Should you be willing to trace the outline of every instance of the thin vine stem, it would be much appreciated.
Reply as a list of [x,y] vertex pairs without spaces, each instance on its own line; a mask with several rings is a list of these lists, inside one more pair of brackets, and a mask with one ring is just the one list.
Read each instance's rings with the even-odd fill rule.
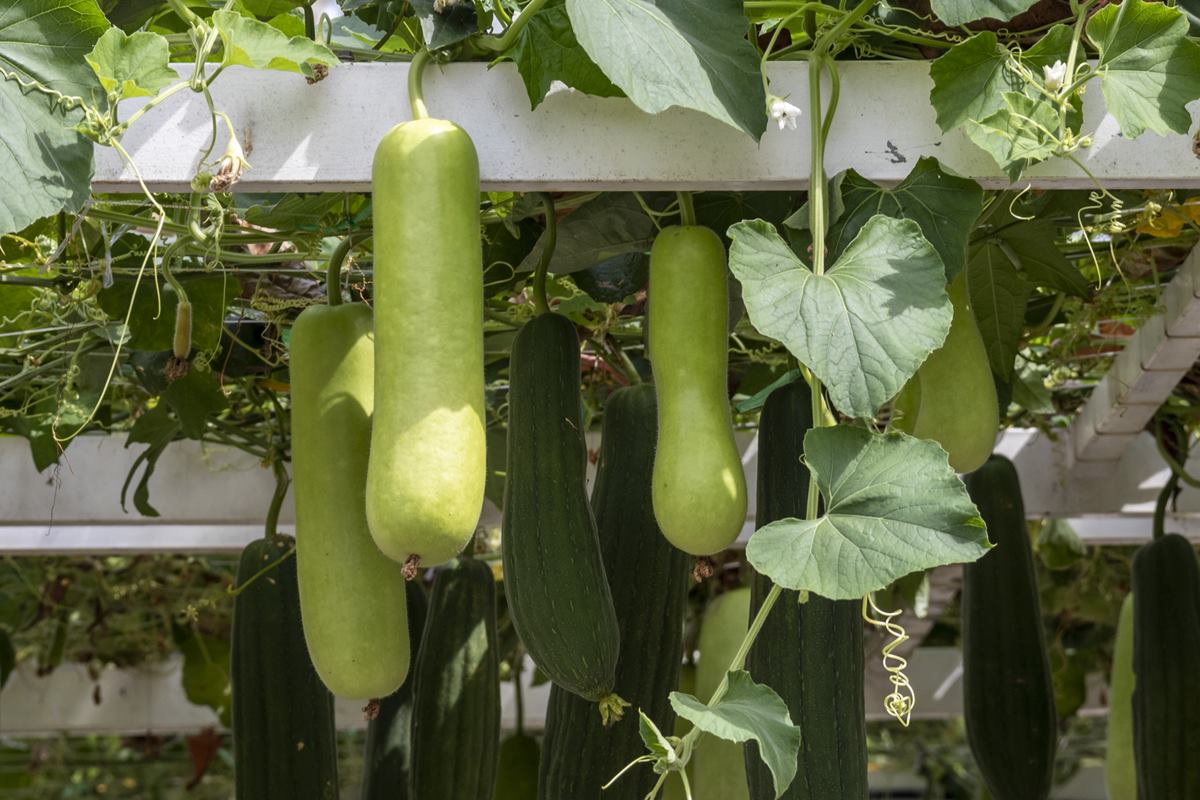
[[539,196],[545,212],[545,229],[543,247],[533,277],[533,299],[536,312],[540,315],[548,312],[549,308],[546,291],[548,267],[553,257],[557,239],[557,224],[556,211],[553,198],[549,193],[542,192]]

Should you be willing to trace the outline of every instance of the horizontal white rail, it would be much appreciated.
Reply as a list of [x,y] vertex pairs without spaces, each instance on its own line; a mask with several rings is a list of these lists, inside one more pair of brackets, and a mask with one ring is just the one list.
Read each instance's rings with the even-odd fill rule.
[[[533,111],[513,64],[458,63],[428,70],[426,94],[432,113],[455,120],[471,134],[479,150],[483,186],[490,190],[571,190],[688,189],[761,190],[806,188],[810,170],[808,134],[770,128],[761,143],[696,111],[674,110],[651,116],[624,99],[591,97],[560,87]],[[231,69],[213,84],[216,107],[229,113],[254,165],[239,184],[239,191],[361,191],[369,188],[374,146],[391,126],[409,118],[405,87],[407,64],[343,64],[314,86],[297,74]],[[851,167],[878,183],[903,179],[921,156],[935,156],[951,169],[995,187],[1008,185],[991,159],[960,131],[940,132],[928,97],[932,85],[926,62],[840,62],[841,100],[825,157],[829,175]],[[1091,147],[1077,156],[1105,187],[1200,187],[1200,162],[1192,155],[1190,137],[1145,135],[1132,142],[1121,137],[1115,120],[1106,113],[1098,85],[1084,95],[1086,130],[1097,130]],[[151,189],[162,191],[185,191],[212,130],[204,98],[185,92],[168,99],[131,129],[124,141]],[[1061,158],[1031,169],[1026,180],[1040,188],[1090,188],[1093,182],[1076,166]],[[781,62],[769,66],[772,90],[807,110],[808,87],[804,62]],[[132,174],[112,150],[99,147],[93,187],[100,192],[137,191]]]

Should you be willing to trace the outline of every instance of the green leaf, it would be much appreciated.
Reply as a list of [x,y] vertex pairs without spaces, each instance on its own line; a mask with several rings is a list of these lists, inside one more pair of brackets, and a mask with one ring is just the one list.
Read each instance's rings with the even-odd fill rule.
[[610,97],[622,95],[580,45],[571,26],[564,0],[552,0],[537,13],[521,32],[513,48],[504,55],[514,61],[525,84],[532,108],[536,108],[545,97],[553,81],[558,80],[571,87],[590,95]]
[[228,724],[231,710],[231,691],[229,677],[230,646],[227,641],[202,634],[192,629],[172,623],[173,636],[183,656],[182,684],[187,698],[192,704],[211,707],[224,724]]
[[766,100],[760,72],[759,57],[753,45],[746,39],[747,22],[739,0],[566,0],[569,14],[577,39],[594,62],[641,110],[654,114],[673,107],[693,109],[739,129],[759,140],[767,124]]
[[171,383],[162,396],[178,417],[182,433],[189,438],[199,439],[205,431],[209,417],[228,408],[228,400],[212,373],[203,373],[193,369],[184,376]]
[[419,18],[427,47],[431,50],[439,50],[461,41],[476,33],[478,28],[477,13],[474,3],[470,0],[411,0],[411,4]]
[[999,43],[994,32],[987,31],[975,35],[953,47],[932,63],[930,73],[934,86],[930,98],[935,110],[938,124],[944,132],[960,126],[973,119],[983,119],[1003,105],[1002,96],[1004,92],[1017,90],[1020,85],[1018,79],[1006,68],[1007,52]]
[[117,101],[137,97],[153,97],[166,87],[180,79],[177,73],[169,67],[169,46],[167,40],[156,33],[140,32],[129,35],[118,28],[109,28],[85,58],[106,92]]
[[305,37],[289,37],[268,24],[230,11],[219,10],[212,15],[212,23],[220,34],[224,48],[223,64],[248,66],[252,68],[304,73],[303,67],[316,65],[335,66],[339,60],[328,48]]
[[953,313],[945,289],[945,270],[940,258],[915,221],[872,216],[827,273],[818,277],[796,256],[772,226],[760,220],[741,222],[731,228],[730,268],[742,285],[743,298],[752,323],[760,333],[777,339],[824,383],[837,410],[853,417],[870,417],[900,390],[929,354],[944,342]]
[[732,670],[727,675],[728,689],[719,702],[710,707],[688,693],[672,692],[670,696],[671,705],[677,714],[705,733],[736,743],[758,742],[760,757],[772,773],[777,797],[781,797],[795,777],[801,740],[800,728],[791,721],[786,704],[770,686],[755,683],[746,670]]
[[1054,223],[1038,220],[1016,223],[998,232],[997,237],[1007,245],[1019,262],[1027,280],[1035,285],[1083,298],[1090,294],[1090,284],[1075,265],[1065,256],[1056,244],[1057,232]]
[[[550,273],[560,275],[586,269],[619,255],[647,251],[652,244],[656,230],[652,221],[631,193],[606,193],[568,214],[558,223],[557,242],[549,268]],[[545,242],[544,233],[518,267],[518,272],[532,272],[540,258]]]
[[1053,414],[1056,410],[1049,391],[1045,385],[1043,375],[1028,367],[1014,376],[1015,380],[1012,383],[1012,402],[1032,413],[1039,414]]
[[968,295],[973,315],[982,337],[993,373],[1006,382],[1012,373],[1023,325],[1026,305],[1031,288],[999,246],[983,246],[974,252],[966,270]]
[[616,256],[586,269],[573,273],[572,278],[576,286],[597,302],[604,303],[617,303],[646,287],[648,280],[649,260],[647,254],[639,251]]
[[1033,99],[1014,91],[1003,94],[1005,106],[979,121],[969,120],[965,123],[966,132],[973,142],[989,153],[1014,183],[1026,167],[1052,156],[1058,148],[1056,137],[1058,117],[1049,100]]
[[678,757],[674,749],[652,720],[639,708],[639,734],[648,751],[656,760],[665,762],[665,766],[675,763]]
[[1032,8],[1040,0],[932,0],[932,9],[937,18],[948,26],[958,26],[986,18],[1006,22]]
[[1097,70],[1102,76],[1101,84],[1108,111],[1118,120],[1123,136],[1133,139],[1147,129],[1162,135],[1188,132],[1192,118],[1185,105],[1200,96],[1200,45],[1188,38],[1189,26],[1187,19],[1176,9],[1142,0],[1126,0],[1119,5],[1108,5],[1098,11],[1087,23],[1087,34],[1099,51]]
[[837,259],[870,218],[878,214],[917,222],[923,235],[937,251],[945,267],[947,281],[952,280],[965,265],[967,245],[971,230],[983,207],[983,190],[975,181],[944,172],[935,158],[922,157],[902,183],[892,189],[878,186],[852,170],[847,170],[840,181],[841,199],[844,210],[837,223],[831,226],[827,238],[831,258]]
[[[215,348],[219,342],[226,308],[232,299],[241,289],[235,277],[220,275],[203,275],[181,279],[193,308],[193,349],[197,351]],[[158,351],[171,349],[174,335],[174,317],[178,299],[172,287],[167,283],[160,284],[158,296],[147,278],[138,289],[130,322],[130,339],[127,345],[134,350]],[[121,281],[100,292],[97,299],[100,307],[114,321],[124,321],[133,290],[133,282]]]
[[[94,145],[71,128],[82,120],[81,112],[57,112],[46,95],[33,89],[26,94],[14,80],[0,77],[0,175],[4,175],[4,190],[0,194],[0,234],[21,230],[38,219],[65,210],[78,211],[89,196]],[[109,26],[94,0],[9,0],[0,11],[0,68],[11,77],[39,84],[67,95],[89,99],[101,90],[84,58]]]
[[856,599],[883,588],[909,573],[945,564],[974,561],[989,549],[984,525],[962,482],[950,468],[945,451],[938,444],[896,432],[878,434],[859,428],[842,425],[813,429],[805,436],[805,459],[824,499],[825,514],[815,520],[782,519],[757,530],[746,547],[747,557],[757,570],[785,588],[810,591],[831,599]]
[[1047,568],[1053,570],[1065,570],[1075,565],[1087,556],[1087,549],[1078,535],[1066,520],[1052,518],[1044,523],[1039,533],[1036,545],[1037,553]]

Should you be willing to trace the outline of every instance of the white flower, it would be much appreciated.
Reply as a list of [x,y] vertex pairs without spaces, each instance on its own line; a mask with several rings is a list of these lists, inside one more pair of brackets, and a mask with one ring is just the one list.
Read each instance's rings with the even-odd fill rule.
[[1060,60],[1051,65],[1043,66],[1044,79],[1045,87],[1054,93],[1061,89],[1066,81],[1066,65]]
[[802,112],[800,108],[779,97],[772,97],[769,102],[769,111],[771,118],[777,121],[780,130],[789,129],[795,130],[797,126],[797,120]]
[[227,149],[218,163],[216,173],[212,176],[209,186],[209,190],[215,192],[228,191],[240,178],[244,170],[250,167],[247,161],[242,147],[231,129],[231,135]]

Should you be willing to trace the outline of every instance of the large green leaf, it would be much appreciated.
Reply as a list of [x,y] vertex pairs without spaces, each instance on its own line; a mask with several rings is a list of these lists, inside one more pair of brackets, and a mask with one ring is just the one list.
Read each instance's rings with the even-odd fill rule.
[[566,0],[552,0],[542,8],[522,30],[514,47],[504,55],[514,61],[525,84],[532,108],[536,108],[545,97],[553,81],[557,80],[586,94],[610,97],[622,94],[581,47],[572,28],[566,7]]
[[230,65],[240,65],[254,68],[303,73],[306,65],[310,67],[314,65],[335,66],[339,60],[328,48],[305,37],[297,36],[289,37],[269,24],[229,11],[220,10],[213,14],[212,21],[222,39],[224,50],[223,63]]
[[760,139],[767,125],[766,100],[760,72],[759,55],[746,37],[747,23],[738,0],[567,0],[568,13],[579,42],[602,71],[642,110],[654,114],[676,106],[700,111]]
[[932,0],[932,10],[939,20],[949,26],[958,26],[986,18],[1006,22],[1027,11],[1040,0]]
[[1002,96],[1006,105],[981,120],[968,120],[965,124],[969,137],[990,154],[1011,180],[1016,181],[1027,166],[1052,156],[1059,146],[1055,138],[1059,120],[1052,104],[1043,98],[1034,99],[1017,92],[1007,92]]
[[785,588],[811,591],[830,599],[856,599],[881,589],[909,573],[945,564],[974,561],[989,549],[985,527],[961,480],[951,470],[945,451],[935,443],[898,433],[876,434],[860,428],[841,426],[814,429],[805,436],[805,459],[824,499],[825,514],[815,520],[781,519],[762,528],[751,537],[745,553],[755,568]]
[[21,230],[36,220],[64,209],[79,210],[91,191],[93,144],[71,128],[81,120],[80,112],[62,113],[54,109],[49,97],[33,89],[26,94],[14,79],[36,83],[70,96],[90,99],[101,90],[84,58],[109,26],[94,0],[10,0],[0,6],[0,67],[7,75],[0,82],[0,175],[5,177],[0,199],[0,234]]
[[[653,222],[640,205],[632,193],[606,193],[568,214],[558,225],[556,246],[548,271],[554,274],[566,274],[589,268],[616,256],[650,250],[656,230]],[[519,272],[532,271],[540,258],[545,242],[544,233],[518,267]]]
[[847,170],[840,182],[843,211],[836,223],[831,226],[827,238],[831,257],[837,259],[870,218],[878,214],[896,218],[911,219],[918,223],[923,235],[937,251],[945,267],[947,281],[951,280],[965,265],[968,238],[973,224],[982,210],[983,190],[975,181],[945,172],[934,157],[922,157],[904,180],[893,189],[878,186],[853,170]]
[[223,724],[229,724],[231,711],[230,662],[230,645],[228,641],[203,634],[191,628],[172,623],[173,637],[183,656],[182,685],[187,699],[195,705],[208,706],[216,713]]
[[106,92],[117,101],[135,97],[151,97],[180,78],[169,66],[169,45],[165,38],[155,33],[140,32],[129,35],[118,28],[110,28],[101,37],[86,59]]
[[998,245],[987,245],[977,249],[969,261],[966,272],[968,295],[974,317],[981,334],[993,373],[1007,382],[1012,373],[1022,329],[1030,287],[1012,262]]
[[841,413],[857,417],[872,417],[881,405],[893,397],[934,349],[943,344],[953,314],[945,289],[945,270],[941,259],[915,221],[872,216],[827,273],[819,277],[795,255],[773,226],[760,220],[742,222],[731,227],[730,268],[742,285],[744,304],[757,331],[779,340],[827,386],[833,403]]
[[1108,111],[1116,118],[1125,137],[1133,139],[1147,129],[1163,135],[1188,132],[1192,121],[1185,105],[1200,96],[1200,45],[1188,38],[1189,22],[1177,9],[1143,0],[1126,0],[1119,5],[1109,5],[1099,10],[1087,23],[1087,33],[1100,52],[1097,70],[1102,76],[1102,88]]
[[746,670],[733,670],[727,674],[728,686],[725,695],[711,707],[689,694],[678,692],[671,692],[670,701],[676,713],[705,733],[736,743],[758,742],[760,756],[772,773],[777,797],[781,797],[795,777],[802,732],[791,720],[786,704],[770,686],[755,683]]

